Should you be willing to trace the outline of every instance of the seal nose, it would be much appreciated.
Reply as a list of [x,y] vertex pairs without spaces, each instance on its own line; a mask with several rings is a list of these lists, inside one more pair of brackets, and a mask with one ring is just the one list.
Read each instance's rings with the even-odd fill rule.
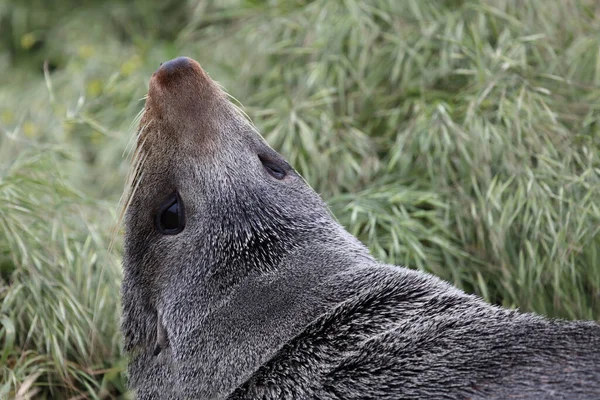
[[189,66],[191,60],[186,57],[178,57],[174,59],[163,63],[162,62],[158,71],[160,73],[170,74],[180,69],[186,68],[186,66]]
[[165,84],[172,80],[178,78],[176,77],[184,76],[193,72],[194,72],[194,66],[195,62],[191,59],[187,57],[178,57],[169,61],[162,63],[154,75],[161,83]]
[[210,104],[223,99],[223,95],[218,85],[213,82],[208,75],[195,60],[187,57],[179,57],[165,62],[153,73],[149,83],[148,97],[146,101],[146,106],[148,110],[152,109],[166,118],[165,114],[169,108],[171,114],[177,113],[179,116],[169,115],[180,122],[208,109]]

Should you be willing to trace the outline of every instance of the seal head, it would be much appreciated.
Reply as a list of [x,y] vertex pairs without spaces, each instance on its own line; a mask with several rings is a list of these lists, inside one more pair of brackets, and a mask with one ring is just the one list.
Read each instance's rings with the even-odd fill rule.
[[[190,360],[188,352],[196,351],[201,336],[206,334],[203,345],[215,341],[214,357],[194,360],[193,364],[203,363],[206,368],[219,369],[217,355],[227,350],[227,341],[238,341],[237,345],[231,344],[233,352],[245,347],[244,340],[263,343],[258,347],[246,344],[253,356],[243,355],[249,364],[238,367],[248,373],[287,340],[297,325],[306,324],[322,310],[322,301],[305,290],[317,276],[327,273],[329,265],[317,270],[301,266],[302,257],[317,257],[322,264],[336,253],[349,260],[372,260],[366,248],[344,230],[333,218],[323,201],[283,158],[269,147],[243,113],[229,101],[224,92],[193,59],[181,57],[162,64],[150,80],[145,109],[140,124],[129,192],[126,196],[124,278],[122,289],[125,350],[139,355],[129,368],[132,386],[146,386],[141,381],[143,365],[155,356],[169,361],[159,367],[166,379],[174,374],[167,365],[174,359],[180,360],[177,370],[183,376],[206,374],[192,364],[188,372],[182,365]],[[232,309],[226,323],[216,315],[237,301],[246,303]],[[193,396],[213,396],[222,386],[211,380],[217,387],[204,392],[190,389]],[[236,385],[245,376],[242,372],[235,380]],[[292,323],[279,324],[290,318]],[[265,318],[260,328],[257,321]]]

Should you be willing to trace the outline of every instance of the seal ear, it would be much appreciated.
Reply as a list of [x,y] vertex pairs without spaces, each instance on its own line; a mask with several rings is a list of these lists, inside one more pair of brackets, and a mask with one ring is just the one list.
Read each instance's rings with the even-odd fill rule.
[[155,348],[153,352],[153,356],[158,356],[164,348],[165,349],[168,345],[168,335],[166,330],[164,326],[160,320],[157,323],[157,338]]
[[180,233],[185,228],[185,214],[184,205],[182,200],[177,192],[174,192],[164,201],[156,215],[156,219],[155,221],[157,230],[164,235],[174,235]]

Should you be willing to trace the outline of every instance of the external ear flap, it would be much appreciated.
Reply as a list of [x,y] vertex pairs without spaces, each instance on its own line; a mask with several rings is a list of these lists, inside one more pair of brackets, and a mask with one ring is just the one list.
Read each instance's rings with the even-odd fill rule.
[[177,192],[174,192],[163,204],[160,208],[156,216],[156,226],[158,231],[165,235],[174,235],[179,233],[185,228],[185,216],[184,205],[182,200]]
[[168,346],[168,336],[166,330],[163,325],[160,319],[157,323],[157,340],[155,348],[153,354],[154,356],[158,356],[162,350]]

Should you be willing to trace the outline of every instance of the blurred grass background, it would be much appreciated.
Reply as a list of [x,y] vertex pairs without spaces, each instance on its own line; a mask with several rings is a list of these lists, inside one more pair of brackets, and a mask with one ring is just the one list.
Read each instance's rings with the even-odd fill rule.
[[336,216],[382,260],[431,272],[493,303],[560,318],[600,320],[600,6],[594,0],[316,0],[56,1],[0,2],[0,398],[120,398],[127,395],[119,331],[120,235],[112,252],[108,250],[128,162],[123,153],[136,128],[130,125],[142,107],[148,79],[161,62],[180,55],[192,56],[241,103],[271,145],[283,154],[326,200]]

